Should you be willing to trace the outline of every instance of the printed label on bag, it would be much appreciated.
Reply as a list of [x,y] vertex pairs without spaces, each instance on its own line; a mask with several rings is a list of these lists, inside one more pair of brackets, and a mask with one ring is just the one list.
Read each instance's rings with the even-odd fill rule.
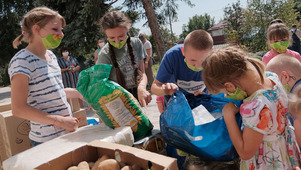
[[195,123],[195,127],[196,126],[208,123],[214,121],[215,119],[208,111],[203,105],[199,105],[199,106],[193,109],[192,112],[193,118]]
[[133,126],[137,124],[137,121],[127,108],[125,106],[123,102],[120,97],[119,97],[114,100],[105,104],[115,121],[121,126],[125,126],[131,124],[131,126]]

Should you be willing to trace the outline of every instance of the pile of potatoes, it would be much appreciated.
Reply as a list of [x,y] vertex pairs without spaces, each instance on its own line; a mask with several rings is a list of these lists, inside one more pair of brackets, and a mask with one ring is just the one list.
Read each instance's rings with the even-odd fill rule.
[[121,161],[120,162],[115,159],[110,158],[108,155],[103,155],[94,163],[95,162],[90,162],[84,161],[80,162],[77,166],[72,166],[67,169],[68,170],[141,170],[144,168],[139,167],[137,164],[129,165]]

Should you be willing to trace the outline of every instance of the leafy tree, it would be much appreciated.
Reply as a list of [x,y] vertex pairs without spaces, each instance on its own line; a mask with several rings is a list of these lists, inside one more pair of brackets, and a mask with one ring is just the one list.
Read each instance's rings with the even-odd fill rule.
[[191,18],[189,18],[188,25],[183,24],[183,31],[181,35],[180,34],[180,39],[184,39],[191,31],[199,29],[207,30],[213,26],[215,22],[213,17],[212,19],[206,12],[205,15],[195,15]]
[[224,20],[226,21],[227,25],[228,26],[224,29],[224,33],[225,31],[227,41],[233,42],[237,42],[238,39],[244,35],[242,31],[242,28],[244,21],[245,23],[244,16],[242,15],[243,11],[243,10],[240,4],[240,1],[238,0],[237,2],[224,8]]
[[[178,15],[177,11],[178,9],[178,4],[175,2],[178,0],[166,0],[164,4],[163,10],[163,14],[166,19],[167,17],[167,21],[166,21],[169,26],[170,33],[171,35],[175,34],[173,32],[172,26],[172,22],[174,22],[178,20],[177,14]],[[185,2],[191,7],[195,6],[192,4],[190,0],[182,0]],[[175,41],[176,43],[176,39],[174,39],[174,35],[172,39],[169,39],[170,42],[170,40],[174,43]]]
[[[7,85],[10,83],[9,78],[7,72],[8,64],[10,60],[15,54],[18,50],[13,48],[12,43],[15,38],[19,35],[21,34],[21,30],[20,19],[21,21],[23,15],[28,11],[35,5],[35,1],[33,0],[0,0],[0,28],[1,26],[0,35],[0,51],[1,55],[0,60],[0,84],[3,85]],[[24,47],[24,44],[20,44],[20,48]]]
[[298,13],[295,8],[294,10],[295,4],[293,0],[280,1],[278,0],[263,1],[261,0],[249,0],[248,3],[248,9],[243,14],[246,20],[242,28],[245,34],[251,36],[252,40],[249,43],[250,50],[254,52],[262,50],[267,50],[266,39],[266,31],[269,24],[271,20],[278,18],[283,20],[289,28],[293,23],[296,23],[297,15],[298,17]]

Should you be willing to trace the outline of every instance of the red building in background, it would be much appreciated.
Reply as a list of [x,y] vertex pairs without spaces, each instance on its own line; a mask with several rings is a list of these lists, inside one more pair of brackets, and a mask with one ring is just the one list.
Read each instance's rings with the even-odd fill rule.
[[225,32],[224,34],[224,29],[227,25],[226,21],[224,20],[220,21],[220,22],[209,29],[207,30],[211,35],[213,39],[214,43],[214,45],[222,44],[226,43]]

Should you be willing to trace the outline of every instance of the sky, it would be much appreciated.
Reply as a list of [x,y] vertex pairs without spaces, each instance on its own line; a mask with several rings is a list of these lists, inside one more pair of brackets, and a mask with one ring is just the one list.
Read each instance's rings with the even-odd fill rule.
[[[177,1],[179,5],[178,12],[178,21],[172,23],[173,31],[176,35],[180,35],[182,32],[182,28],[184,24],[188,25],[189,18],[191,18],[196,15],[203,15],[206,13],[208,14],[215,19],[215,24],[216,24],[222,19],[224,14],[223,10],[224,8],[237,2],[239,0],[191,0],[191,2],[196,5],[195,6],[191,8],[185,3],[179,0],[180,1]],[[149,26],[143,27],[145,20],[140,20],[140,21],[134,24],[133,23],[133,27],[139,28],[141,33],[143,33],[149,35],[151,34],[150,29],[147,27]],[[243,8],[247,7],[247,0],[240,0],[240,3]],[[121,6],[123,0],[118,0],[112,7]],[[126,8],[121,9],[126,11]]]

